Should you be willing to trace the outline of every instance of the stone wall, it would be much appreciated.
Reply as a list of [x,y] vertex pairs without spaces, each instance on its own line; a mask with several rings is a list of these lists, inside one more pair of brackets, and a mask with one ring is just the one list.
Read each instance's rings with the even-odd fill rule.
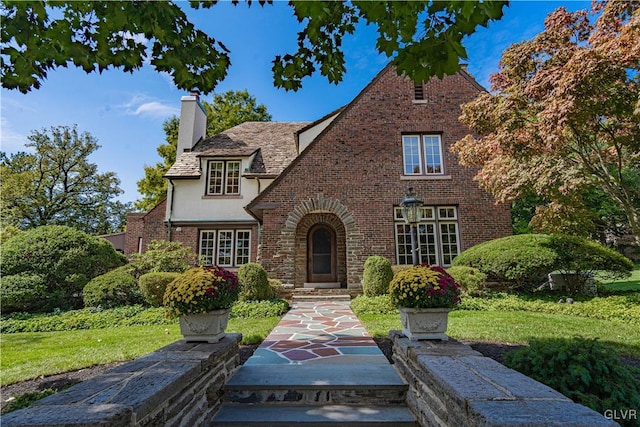
[[216,344],[175,342],[157,351],[115,368],[63,391],[34,403],[31,407],[3,415],[0,424],[4,427],[47,426],[51,427],[66,426],[183,426],[206,425],[220,406],[223,386],[239,365],[239,350],[240,334],[229,334]]
[[393,357],[397,371],[410,384],[406,402],[422,426],[541,426],[618,426],[615,422],[584,406],[576,403],[549,387],[502,365],[495,361],[454,340],[445,342],[435,341],[410,341],[399,332],[391,331],[390,336],[393,341]]

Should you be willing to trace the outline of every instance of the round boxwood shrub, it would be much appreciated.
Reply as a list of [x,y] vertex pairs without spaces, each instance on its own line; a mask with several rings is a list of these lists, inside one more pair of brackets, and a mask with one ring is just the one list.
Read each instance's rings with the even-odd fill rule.
[[371,297],[387,294],[389,291],[389,285],[394,275],[390,261],[384,257],[375,255],[367,258],[364,265],[363,278],[363,283],[362,281],[364,295]]
[[239,299],[242,301],[256,301],[273,299],[275,297],[275,293],[269,282],[266,270],[259,263],[246,263],[241,266],[238,271],[238,278],[241,288]]
[[85,307],[94,307],[111,308],[144,303],[144,299],[141,295],[137,280],[132,276],[121,270],[117,269],[92,279],[86,286],[83,291],[83,296]]
[[38,307],[41,303],[40,299],[46,294],[46,286],[43,276],[36,274],[23,273],[15,275],[2,276],[0,280],[0,284],[2,291],[0,294],[0,303],[3,313],[19,312],[20,311],[28,312]]
[[151,305],[155,307],[159,307],[163,305],[163,300],[167,285],[181,275],[181,273],[171,272],[150,272],[139,277],[138,282],[142,296]]
[[452,266],[446,270],[464,290],[466,294],[474,296],[481,296],[485,290],[487,275],[478,270],[477,268],[465,266]]
[[84,287],[91,279],[127,262],[126,257],[116,251],[107,240],[91,236],[81,231],[65,226],[42,226],[19,233],[4,244],[0,256],[3,276],[19,275],[23,274],[42,276],[46,288],[39,290],[39,300],[32,311],[49,311],[55,308],[65,309],[78,308],[82,306],[81,294]]
[[640,407],[640,383],[629,368],[621,360],[615,349],[594,339],[575,338],[571,339],[547,339],[531,340],[529,346],[504,354],[505,365],[549,386],[573,400],[602,413],[606,410],[616,409],[623,410]]

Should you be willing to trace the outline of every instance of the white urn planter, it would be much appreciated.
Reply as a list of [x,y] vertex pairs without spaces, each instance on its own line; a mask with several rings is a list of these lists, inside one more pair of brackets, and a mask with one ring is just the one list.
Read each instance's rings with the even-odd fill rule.
[[219,309],[207,313],[184,315],[180,316],[180,330],[186,342],[199,342],[216,343],[225,336],[225,331],[228,324],[230,309]]
[[448,340],[448,336],[445,333],[447,328],[449,308],[412,308],[400,307],[399,309],[402,326],[403,328],[402,333],[412,341],[425,340]]

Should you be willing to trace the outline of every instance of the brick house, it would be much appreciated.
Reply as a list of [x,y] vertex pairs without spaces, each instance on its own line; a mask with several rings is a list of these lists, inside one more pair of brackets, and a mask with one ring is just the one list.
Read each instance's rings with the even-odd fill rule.
[[144,242],[160,236],[188,244],[207,262],[234,268],[248,261],[259,261],[273,277],[300,287],[342,287],[360,283],[364,262],[369,255],[383,255],[396,264],[411,264],[410,228],[403,222],[399,205],[409,185],[424,200],[423,219],[418,228],[421,261],[446,266],[461,251],[480,242],[512,234],[509,207],[495,204],[494,199],[473,181],[475,170],[461,167],[448,148],[470,131],[458,121],[460,105],[474,99],[483,89],[464,69],[455,75],[417,85],[387,66],[346,106],[312,123],[248,122],[203,140],[206,118],[195,94],[182,99],[179,136],[178,159],[166,175],[169,185],[167,200],[150,212],[129,217],[126,254],[142,250]]

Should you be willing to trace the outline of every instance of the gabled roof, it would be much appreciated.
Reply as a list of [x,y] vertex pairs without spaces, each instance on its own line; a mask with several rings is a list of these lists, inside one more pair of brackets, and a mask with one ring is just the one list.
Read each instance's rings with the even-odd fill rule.
[[174,164],[164,176],[168,178],[197,178],[201,177],[200,157],[248,157],[256,154],[249,169],[248,174],[259,175],[278,176],[297,155],[295,134],[309,124],[309,122],[245,122],[209,138],[199,141],[194,147],[192,151],[183,153],[179,156]]

